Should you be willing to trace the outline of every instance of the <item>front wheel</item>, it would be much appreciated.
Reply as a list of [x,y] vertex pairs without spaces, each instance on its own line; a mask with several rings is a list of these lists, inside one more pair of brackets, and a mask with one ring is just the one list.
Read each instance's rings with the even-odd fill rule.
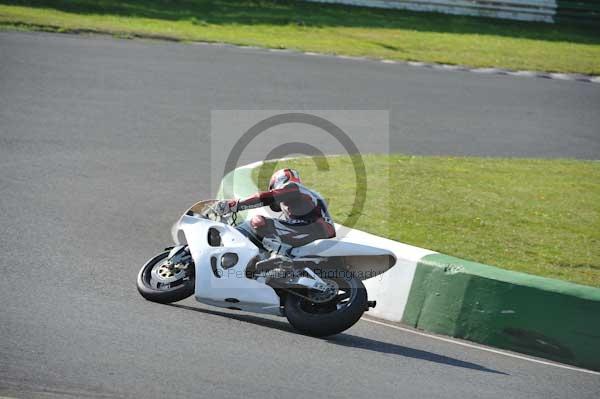
[[357,322],[367,308],[368,304],[366,290],[361,280],[353,276],[346,277],[322,278],[325,282],[336,287],[337,293],[332,300],[324,303],[314,302],[296,295],[288,294],[285,301],[285,310],[287,319],[294,328],[305,334],[317,337],[330,336],[341,332],[349,328]]
[[190,265],[187,269],[176,269],[169,267],[167,260],[170,251],[165,251],[151,258],[140,270],[137,277],[137,288],[140,294],[147,300],[160,303],[169,303],[179,301],[191,296],[194,292],[195,283],[194,272],[194,266]]

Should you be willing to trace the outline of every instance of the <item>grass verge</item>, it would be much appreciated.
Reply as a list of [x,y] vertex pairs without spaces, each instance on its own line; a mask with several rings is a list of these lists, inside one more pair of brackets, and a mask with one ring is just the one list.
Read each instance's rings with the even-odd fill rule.
[[[410,244],[466,259],[517,271],[600,287],[600,162],[594,161],[402,156],[370,156],[363,157],[367,171],[366,186],[366,203],[355,228]],[[314,159],[286,160],[285,165],[299,170],[306,185],[317,190],[328,200],[331,213],[339,223],[349,215],[354,200],[355,180],[351,159],[347,157],[328,157],[329,170],[324,172],[322,158],[318,168]],[[262,173],[254,172],[260,187],[265,187],[270,171],[284,164],[266,164]]]
[[125,37],[143,36],[191,41],[213,41],[278,48],[399,60],[410,60],[486,67],[600,74],[600,30],[595,26],[555,25],[436,14],[319,4],[294,1],[191,0],[174,2],[170,0],[130,0],[126,2],[114,0],[63,0],[11,1],[0,0],[0,24],[6,29],[22,29],[109,33]]

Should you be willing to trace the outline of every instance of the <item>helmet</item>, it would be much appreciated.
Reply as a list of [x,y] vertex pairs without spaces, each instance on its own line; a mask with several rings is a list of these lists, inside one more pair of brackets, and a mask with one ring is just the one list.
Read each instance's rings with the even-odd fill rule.
[[281,169],[275,172],[272,176],[270,180],[269,186],[269,190],[277,189],[282,187],[284,185],[289,182],[301,183],[301,179],[300,179],[298,171],[294,169],[284,168],[286,169]]

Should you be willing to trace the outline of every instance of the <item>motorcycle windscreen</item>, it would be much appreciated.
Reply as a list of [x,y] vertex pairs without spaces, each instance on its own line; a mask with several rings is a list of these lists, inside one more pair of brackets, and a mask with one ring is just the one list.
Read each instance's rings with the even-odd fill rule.
[[203,200],[198,202],[188,209],[185,213],[185,214],[190,216],[197,215],[204,215],[207,210],[213,205],[218,202],[218,200],[212,199],[208,200]]

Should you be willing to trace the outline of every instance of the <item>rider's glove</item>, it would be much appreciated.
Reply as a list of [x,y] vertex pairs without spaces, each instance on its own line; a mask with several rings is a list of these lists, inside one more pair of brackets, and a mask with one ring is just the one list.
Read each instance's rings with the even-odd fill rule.
[[237,211],[237,207],[238,201],[236,200],[223,200],[218,202],[215,206],[215,213],[222,216],[227,214],[232,213]]

